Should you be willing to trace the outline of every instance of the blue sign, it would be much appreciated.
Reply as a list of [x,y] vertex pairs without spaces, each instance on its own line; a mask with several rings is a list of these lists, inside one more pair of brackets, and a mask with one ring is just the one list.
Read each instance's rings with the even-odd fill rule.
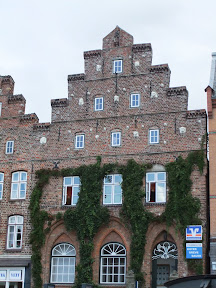
[[202,243],[186,243],[186,259],[202,259]]
[[191,225],[186,228],[186,240],[189,241],[202,240],[202,226],[200,225]]

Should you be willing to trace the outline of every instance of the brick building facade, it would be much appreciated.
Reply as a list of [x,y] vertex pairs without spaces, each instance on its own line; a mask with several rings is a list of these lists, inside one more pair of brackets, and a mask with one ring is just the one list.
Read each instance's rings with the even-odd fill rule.
[[[103,39],[103,49],[84,52],[85,74],[68,75],[68,98],[51,100],[52,112],[51,123],[39,123],[36,113],[25,115],[25,98],[21,95],[13,95],[14,82],[11,76],[0,76],[1,123],[0,142],[1,159],[0,166],[0,232],[0,286],[20,288],[25,282],[25,288],[30,287],[32,247],[30,243],[30,234],[32,230],[29,207],[32,192],[38,180],[35,172],[41,169],[48,171],[60,171],[64,168],[77,168],[96,164],[99,155],[101,159],[101,167],[106,164],[126,165],[131,158],[139,165],[148,165],[141,187],[145,193],[141,200],[144,211],[151,212],[155,218],[147,226],[143,248],[140,252],[143,256],[140,270],[144,275],[146,288],[160,286],[176,273],[180,278],[195,273],[189,267],[184,255],[184,240],[175,221],[168,227],[164,218],[160,218],[165,211],[170,197],[169,177],[165,165],[186,158],[190,152],[200,151],[202,139],[206,132],[206,115],[205,110],[188,111],[188,93],[186,87],[169,88],[170,70],[167,64],[152,66],[152,51],[151,44],[133,44],[133,37],[118,26]],[[59,173],[50,175],[49,181],[43,188],[43,194],[40,200],[40,211],[47,211],[53,220],[44,224],[48,228],[41,251],[42,283],[53,283],[58,287],[66,287],[74,282],[77,266],[81,262],[78,228],[70,231],[66,228],[63,218],[57,215],[63,215],[70,209],[75,210],[82,196],[86,192],[81,183],[79,175],[67,175]],[[126,197],[123,183],[127,180],[117,167],[105,174],[101,186],[101,194],[100,205],[107,208],[110,216],[108,224],[101,225],[94,235],[92,254],[93,282],[104,286],[126,286],[127,276],[131,268],[131,260],[132,223],[126,223],[121,216],[122,206]],[[203,267],[205,273],[206,261],[206,166],[202,174],[195,164],[191,176],[192,183],[191,192],[193,197],[198,197],[201,205],[198,215],[203,224]],[[182,211],[182,215],[186,215],[188,211]],[[176,207],[181,204],[176,202]]]

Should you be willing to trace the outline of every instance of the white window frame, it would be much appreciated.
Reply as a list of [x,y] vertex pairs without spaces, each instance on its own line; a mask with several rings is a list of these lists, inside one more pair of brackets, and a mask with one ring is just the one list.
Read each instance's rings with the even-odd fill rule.
[[95,111],[102,111],[104,108],[103,109],[104,105],[103,97],[96,97],[95,100]]
[[[122,190],[121,186],[122,180],[122,175],[120,174],[109,174],[104,178],[103,193],[103,204],[106,205],[117,205],[122,204]],[[120,201],[116,201],[115,198],[115,196],[120,196]],[[107,200],[106,200],[110,194],[110,200],[108,203]],[[120,177],[121,178],[120,181],[115,180]],[[109,193],[109,195],[107,194]]]
[[[124,246],[122,244],[113,242],[115,243],[109,243],[103,246],[101,250],[100,272],[100,283],[103,284],[125,284],[126,274],[126,250]],[[117,274],[116,272],[117,269]]]
[[119,131],[117,132],[112,132],[111,137],[111,143],[112,147],[117,147],[121,146],[121,132]]
[[0,102],[0,116],[2,116],[2,102]]
[[135,108],[140,106],[140,94],[138,93],[132,93],[130,97],[130,106],[131,108]]
[[11,199],[25,199],[26,195],[27,183],[27,172],[23,171],[17,171],[12,173],[11,193]]
[[5,153],[8,154],[13,154],[14,150],[14,141],[10,141],[12,140],[6,142],[6,148]]
[[78,134],[77,136],[76,134],[75,141],[75,148],[78,149],[83,149],[85,145],[85,135],[83,134]]
[[[76,256],[76,251],[73,245],[72,245],[68,243],[61,243],[57,245],[52,249],[51,264],[50,283],[62,283],[60,284],[66,283],[66,284],[75,282],[75,276]],[[67,280],[62,278],[65,277],[63,276],[67,277]],[[70,273],[71,275],[71,280],[69,277]]]
[[150,129],[149,132],[149,143],[152,144],[158,144],[159,142],[159,129]]
[[[8,218],[8,225],[7,244],[7,249],[21,249],[22,247],[23,228],[23,216],[17,215],[13,215]],[[20,243],[19,245],[17,244]]]
[[121,59],[117,59],[113,61],[113,73],[122,73],[123,71],[123,60]]
[[3,195],[3,191],[4,177],[4,173],[0,173],[0,200],[2,200]]
[[[80,181],[80,177],[78,176],[71,176],[67,177],[64,177],[63,184],[63,194],[62,205],[65,205],[70,206],[68,205],[74,206],[76,205],[79,197],[80,188],[81,184]],[[69,190],[71,187],[71,197],[67,197],[70,192]],[[70,198],[71,199],[70,204],[67,203],[69,199],[66,198]]]
[[[149,172],[147,173],[146,174],[146,202],[151,203],[165,203],[166,201],[166,172]],[[154,189],[155,196],[155,200],[154,202],[151,198],[151,189]],[[153,179],[149,180],[150,176],[152,178],[153,175]],[[164,175],[163,179],[160,179],[162,175],[163,177]],[[160,200],[160,196],[162,199],[164,200]],[[154,188],[151,188],[152,187]]]

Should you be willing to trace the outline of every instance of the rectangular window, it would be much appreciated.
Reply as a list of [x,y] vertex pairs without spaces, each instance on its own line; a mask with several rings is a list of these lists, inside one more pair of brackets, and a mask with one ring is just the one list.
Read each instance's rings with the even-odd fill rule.
[[63,205],[76,205],[79,197],[80,187],[80,177],[76,176],[72,176],[74,177],[64,177],[63,188]]
[[23,224],[23,217],[18,215],[14,216],[9,217],[8,226],[7,244],[7,248],[10,249],[21,249],[22,243]]
[[4,173],[0,173],[0,201],[2,199],[3,191],[3,187],[4,177]]
[[7,141],[6,146],[6,154],[13,154],[14,146],[14,141]]
[[12,175],[11,193],[11,199],[25,199],[26,195],[27,177],[27,172],[21,171],[17,172],[14,172]]
[[95,99],[95,111],[99,111],[103,110],[103,97],[98,98],[100,97],[96,98]]
[[140,94],[131,94],[130,103],[130,105],[133,109],[135,107],[139,107],[140,105]]
[[146,202],[150,202],[161,203],[166,202],[166,173],[164,172],[149,172],[151,173],[146,173]]
[[121,146],[121,132],[112,132],[112,146]]
[[81,135],[76,135],[76,137],[75,148],[80,149],[84,148],[84,135],[83,134]]
[[121,186],[122,180],[122,175],[120,174],[114,174],[112,175],[107,175],[104,179],[103,199],[103,204],[109,205],[110,204],[122,204],[122,190]]
[[149,143],[151,144],[155,144],[159,143],[159,130],[149,130]]
[[123,61],[121,60],[114,60],[113,63],[113,73],[122,73],[123,69],[122,71],[122,65]]

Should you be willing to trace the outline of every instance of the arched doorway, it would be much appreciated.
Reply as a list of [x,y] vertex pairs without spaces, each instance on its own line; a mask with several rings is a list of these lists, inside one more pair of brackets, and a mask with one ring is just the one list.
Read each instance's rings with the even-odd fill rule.
[[177,272],[178,266],[178,253],[176,245],[172,242],[167,241],[163,241],[159,243],[158,243],[153,250],[152,257],[152,288],[155,288],[160,287],[160,288],[164,287],[164,283],[170,280],[170,275],[171,275]]

